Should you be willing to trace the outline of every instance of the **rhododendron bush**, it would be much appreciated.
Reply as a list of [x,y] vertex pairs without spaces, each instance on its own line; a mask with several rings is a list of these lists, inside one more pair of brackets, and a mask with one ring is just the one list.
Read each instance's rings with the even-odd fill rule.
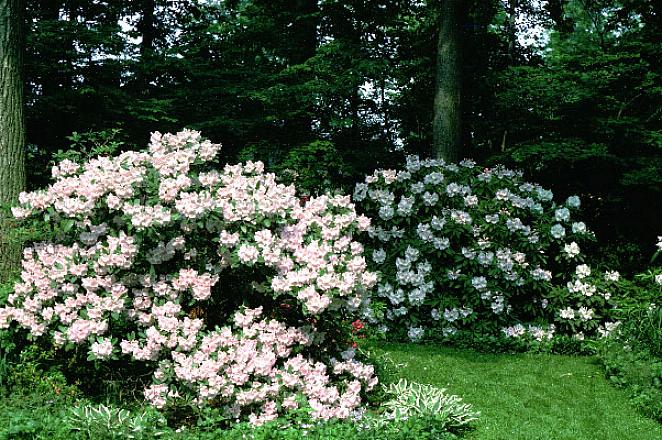
[[[581,336],[611,329],[608,317],[615,303],[614,289],[619,274],[610,272],[603,275],[583,264],[582,246],[594,237],[585,224],[575,218],[581,200],[573,195],[562,206],[554,202],[552,192],[523,180],[522,174],[499,166],[483,170],[467,159],[458,164],[447,164],[439,160],[421,160],[416,156],[408,156],[405,170],[378,170],[355,187],[354,200],[373,221],[369,234],[370,266],[382,273],[369,318],[390,334],[417,340],[427,336],[451,337],[460,330],[513,337],[527,336],[538,340],[549,339],[556,332]],[[563,275],[576,272],[576,280]]]
[[14,217],[29,222],[36,219],[54,225],[55,239],[25,248],[21,278],[0,314],[0,329],[14,325],[62,349],[85,348],[91,361],[108,362],[118,359],[136,363],[153,372],[153,382],[146,387],[145,398],[158,407],[182,404],[214,404],[233,418],[248,418],[257,424],[276,417],[278,413],[304,405],[318,418],[347,417],[360,403],[360,394],[372,388],[376,382],[372,367],[352,359],[351,350],[340,356],[344,339],[340,326],[365,303],[365,292],[376,283],[377,275],[367,270],[362,245],[352,239],[356,231],[368,229],[369,219],[357,215],[348,197],[318,197],[301,204],[292,186],[279,185],[258,161],[216,169],[214,161],[220,148],[191,130],[174,135],[154,133],[147,151],[125,152],[115,157],[99,157],[80,165],[66,159],[53,168],[54,183],[44,190],[20,194],[20,206],[13,209]]

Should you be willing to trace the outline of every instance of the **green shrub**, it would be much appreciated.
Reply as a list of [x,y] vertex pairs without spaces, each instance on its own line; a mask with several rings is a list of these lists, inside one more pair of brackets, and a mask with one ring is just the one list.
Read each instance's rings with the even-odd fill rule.
[[145,399],[157,407],[222,407],[229,420],[250,419],[255,425],[276,418],[279,413],[311,403],[313,418],[347,417],[377,381],[370,366],[360,364],[344,354],[349,343],[347,323],[378,276],[366,270],[362,244],[352,240],[356,231],[368,229],[369,219],[357,216],[348,197],[316,197],[303,204],[294,187],[277,183],[275,175],[264,172],[264,164],[252,162],[216,169],[216,158],[221,146],[203,139],[198,132],[185,130],[175,135],[153,133],[148,149],[92,158],[88,154],[109,153],[121,145],[104,135],[77,138],[83,145],[52,168],[53,183],[44,189],[22,194],[11,213],[25,225],[41,225],[55,232],[48,241],[33,243],[24,249],[21,276],[10,294],[0,300],[0,330],[18,331],[56,352],[62,369],[69,369],[71,378],[97,389],[118,385],[116,371],[126,373],[127,393],[142,388]]
[[601,345],[599,352],[599,358],[605,370],[606,377],[613,385],[626,389],[629,393],[635,405],[645,414],[657,420],[662,422],[662,359],[644,348],[630,344],[624,340],[620,338],[610,338]]
[[336,187],[338,183],[345,179],[349,172],[348,167],[344,162],[341,156],[333,143],[328,141],[318,140],[310,143],[295,147],[289,151],[285,158],[277,167],[277,172],[286,184],[295,184],[301,194],[309,196],[323,194]]
[[628,390],[636,406],[644,413],[657,420],[662,422],[662,305],[653,303],[652,298],[659,298],[660,286],[657,271],[653,270],[636,277],[639,283],[639,291],[633,294],[629,304],[621,310],[622,318],[619,328],[612,336],[598,344],[600,360],[605,369],[606,376],[611,383]]

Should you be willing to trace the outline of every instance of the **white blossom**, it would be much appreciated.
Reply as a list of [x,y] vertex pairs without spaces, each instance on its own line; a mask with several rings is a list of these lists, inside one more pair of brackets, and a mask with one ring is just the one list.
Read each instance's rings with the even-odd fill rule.
[[569,307],[565,307],[567,308],[560,310],[560,317],[564,319],[574,319],[575,317],[575,313],[573,309]]
[[560,222],[563,221],[568,221],[570,218],[570,211],[566,208],[560,208],[555,211],[555,212],[554,216],[556,220]]
[[564,252],[569,256],[567,257],[573,258],[579,255],[580,253],[580,249],[579,245],[575,242],[571,242],[570,244],[566,244],[564,247]]
[[587,277],[591,275],[591,270],[589,266],[585,264],[581,264],[583,265],[578,265],[576,268],[576,274],[579,279],[582,279]]
[[581,204],[581,201],[579,197],[575,195],[568,197],[566,201],[566,205],[571,208],[579,208]]
[[408,336],[410,340],[414,342],[418,341],[423,337],[424,333],[424,329],[421,327],[410,327],[408,331]]
[[560,239],[564,237],[566,233],[565,229],[562,225],[557,223],[552,226],[550,230],[550,234],[556,239]]
[[585,223],[583,222],[574,222],[572,225],[572,232],[578,234],[582,234],[588,232],[588,230]]
[[380,248],[373,251],[372,256],[373,261],[378,264],[381,264],[385,261],[386,257],[386,253],[384,249]]

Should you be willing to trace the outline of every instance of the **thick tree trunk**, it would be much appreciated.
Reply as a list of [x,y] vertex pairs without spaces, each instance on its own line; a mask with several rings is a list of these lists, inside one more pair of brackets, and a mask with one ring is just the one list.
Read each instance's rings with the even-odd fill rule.
[[[319,9],[317,0],[299,0],[291,2],[293,9],[292,11],[295,18],[292,28],[292,46],[293,50],[290,56],[290,63],[293,65],[302,64],[315,55],[318,47],[318,34],[317,29],[319,22]],[[310,100],[308,105],[301,109],[301,113],[295,117],[286,122],[286,127],[285,131],[289,139],[295,143],[301,143],[309,141],[314,138],[312,126],[312,115],[314,112],[314,101]]]
[[141,58],[151,54],[154,49],[154,43],[156,31],[155,26],[155,6],[156,8],[155,0],[144,0],[142,4],[142,16],[138,24],[137,29],[141,34],[142,40],[140,47]]
[[564,38],[574,30],[574,25],[573,21],[565,16],[565,7],[568,1],[566,0],[548,0],[544,7],[547,11],[551,19],[554,23],[554,27],[562,38]]
[[433,153],[438,158],[442,158],[448,161],[456,161],[462,158],[462,128],[461,124],[462,84],[462,44],[461,25],[463,14],[462,0],[442,0],[436,62],[436,80],[433,123]]
[[296,45],[292,57],[292,64],[301,64],[315,55],[318,45],[318,40],[317,29],[319,22],[319,8],[317,0],[298,0],[293,2],[296,19],[293,25],[293,30],[292,34],[296,39]]
[[[4,207],[15,202],[19,194],[25,188],[25,128],[22,74],[22,16],[24,4],[21,0],[0,0],[0,205]],[[0,283],[19,266],[21,253],[20,244],[10,236],[11,226],[11,219],[4,211],[0,211]]]

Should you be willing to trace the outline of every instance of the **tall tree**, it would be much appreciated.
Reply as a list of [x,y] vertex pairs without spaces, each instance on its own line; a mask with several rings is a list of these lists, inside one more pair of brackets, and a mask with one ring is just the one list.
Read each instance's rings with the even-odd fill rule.
[[436,76],[433,125],[433,151],[435,155],[448,161],[455,161],[461,158],[462,152],[462,127],[461,123],[462,109],[462,43],[461,26],[463,15],[463,2],[459,0],[444,0],[441,7],[436,62]]
[[[5,206],[14,202],[25,186],[25,130],[22,71],[22,14],[24,5],[21,0],[0,0],[0,142],[0,205]],[[17,266],[20,259],[20,245],[12,241],[8,235],[10,219],[0,210],[0,282]]]
[[506,35],[508,43],[508,49],[507,54],[511,62],[515,59],[518,38],[517,33],[517,29],[518,7],[519,0],[508,0],[507,5],[507,11],[508,21],[506,27]]
[[566,15],[566,10],[568,6],[568,0],[548,0],[545,5],[544,8],[548,14],[554,25],[553,24],[554,29],[558,32],[561,38],[565,38],[573,31],[574,25],[572,19]]

